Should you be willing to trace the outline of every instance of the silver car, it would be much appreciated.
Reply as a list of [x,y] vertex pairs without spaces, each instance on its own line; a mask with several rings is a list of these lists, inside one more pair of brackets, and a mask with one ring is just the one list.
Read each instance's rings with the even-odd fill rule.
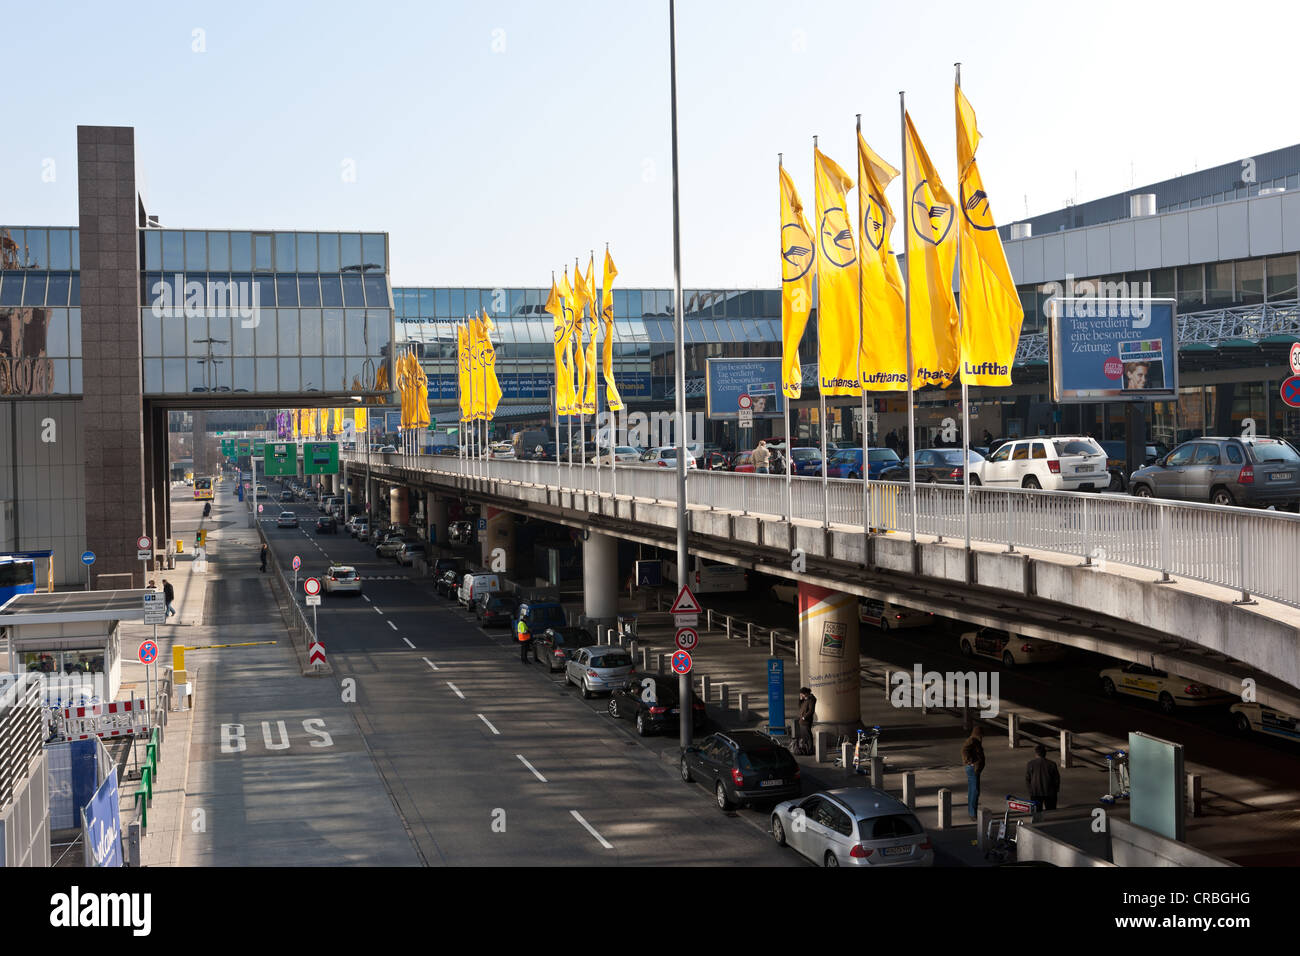
[[620,646],[597,646],[580,648],[569,657],[565,670],[566,682],[578,686],[584,699],[589,698],[595,693],[612,691],[623,686],[629,676],[635,673],[636,668],[628,651]]
[[778,845],[791,847],[812,861],[824,866],[932,866],[935,859],[932,844],[922,824],[906,805],[883,791],[870,788],[847,788],[820,792],[811,796],[784,802],[774,808],[771,820],[771,831]]

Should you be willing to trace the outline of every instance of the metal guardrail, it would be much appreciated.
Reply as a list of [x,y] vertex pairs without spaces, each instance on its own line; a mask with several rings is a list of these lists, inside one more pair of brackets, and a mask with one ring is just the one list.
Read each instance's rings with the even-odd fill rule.
[[260,521],[255,518],[254,522],[260,542],[268,544],[268,568],[271,578],[271,586],[281,613],[282,622],[288,631],[296,647],[300,648],[305,659],[307,650],[314,639],[314,631],[306,619],[304,609],[298,602],[296,593],[285,574],[276,555],[275,549],[270,548]]
[[0,811],[11,804],[16,791],[28,775],[31,763],[41,752],[43,747],[41,704],[42,687],[39,680],[28,680],[22,674],[19,680],[7,687],[0,699]]

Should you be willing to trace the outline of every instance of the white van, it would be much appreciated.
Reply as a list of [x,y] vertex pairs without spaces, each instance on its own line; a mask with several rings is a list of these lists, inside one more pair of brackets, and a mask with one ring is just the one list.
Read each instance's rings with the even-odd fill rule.
[[458,602],[467,608],[472,608],[477,597],[484,592],[498,592],[501,588],[498,574],[493,573],[465,573],[458,594]]
[[[745,592],[748,588],[748,578],[745,569],[732,565],[705,561],[698,557],[694,559],[696,569],[688,575],[688,583],[693,593]],[[665,560],[662,565],[664,576],[674,584],[678,584],[677,567],[675,560]]]

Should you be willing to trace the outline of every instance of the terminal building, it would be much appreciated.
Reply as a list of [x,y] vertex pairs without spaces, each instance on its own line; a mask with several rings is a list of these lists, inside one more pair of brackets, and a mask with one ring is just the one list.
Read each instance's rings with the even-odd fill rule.
[[[391,277],[387,233],[171,228],[138,189],[133,129],[117,127],[78,127],[79,222],[56,227],[7,225],[0,209],[0,551],[53,549],[56,584],[84,582],[81,552],[92,549],[99,583],[143,586],[135,538],[168,541],[168,415],[188,413],[197,429],[227,410],[354,405],[379,399],[396,349],[415,347],[428,375],[434,438],[446,441],[457,416],[455,322],[484,309],[493,317],[502,397],[496,429],[500,438],[519,426],[552,422],[552,318],[542,308],[550,288],[503,285],[492,289],[426,286],[419,276]],[[1056,406],[1049,401],[1045,303],[1050,294],[1099,287],[1176,298],[1180,315],[1179,399],[1141,406],[1147,436],[1170,445],[1190,435],[1238,432],[1249,418],[1260,433],[1300,439],[1300,417],[1279,398],[1290,343],[1300,338],[1296,259],[1300,254],[1300,144],[1003,226],[1006,252],[1027,313],[1010,388],[970,390],[973,434],[1081,433],[1124,438],[1126,411],[1120,403]],[[779,289],[690,289],[684,293],[687,411],[704,412],[706,363],[711,358],[779,358],[781,345]],[[671,411],[675,403],[672,290],[614,288],[616,378],[631,410]],[[805,369],[804,398],[792,404],[795,435],[813,439],[817,430],[815,313],[800,350]],[[918,444],[933,442],[944,420],[960,417],[958,389],[918,392]],[[868,438],[906,433],[906,393],[876,393],[869,404]],[[863,431],[857,398],[831,401],[827,433],[837,441],[859,441]],[[781,430],[780,419],[758,421],[752,436],[720,421],[708,423],[705,441],[734,449]]]

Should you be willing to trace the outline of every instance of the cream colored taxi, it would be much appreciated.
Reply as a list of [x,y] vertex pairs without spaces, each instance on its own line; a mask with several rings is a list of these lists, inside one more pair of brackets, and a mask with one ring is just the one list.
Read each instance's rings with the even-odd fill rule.
[[1231,695],[1207,685],[1137,663],[1128,663],[1121,667],[1104,669],[1100,674],[1103,693],[1108,697],[1124,694],[1155,701],[1163,712],[1170,714],[1180,707],[1202,707],[1223,705],[1234,699]]
[[1255,732],[1288,740],[1294,743],[1300,743],[1300,719],[1255,702],[1239,702],[1232,705],[1229,709],[1233,717],[1234,724],[1237,730],[1243,733]]

